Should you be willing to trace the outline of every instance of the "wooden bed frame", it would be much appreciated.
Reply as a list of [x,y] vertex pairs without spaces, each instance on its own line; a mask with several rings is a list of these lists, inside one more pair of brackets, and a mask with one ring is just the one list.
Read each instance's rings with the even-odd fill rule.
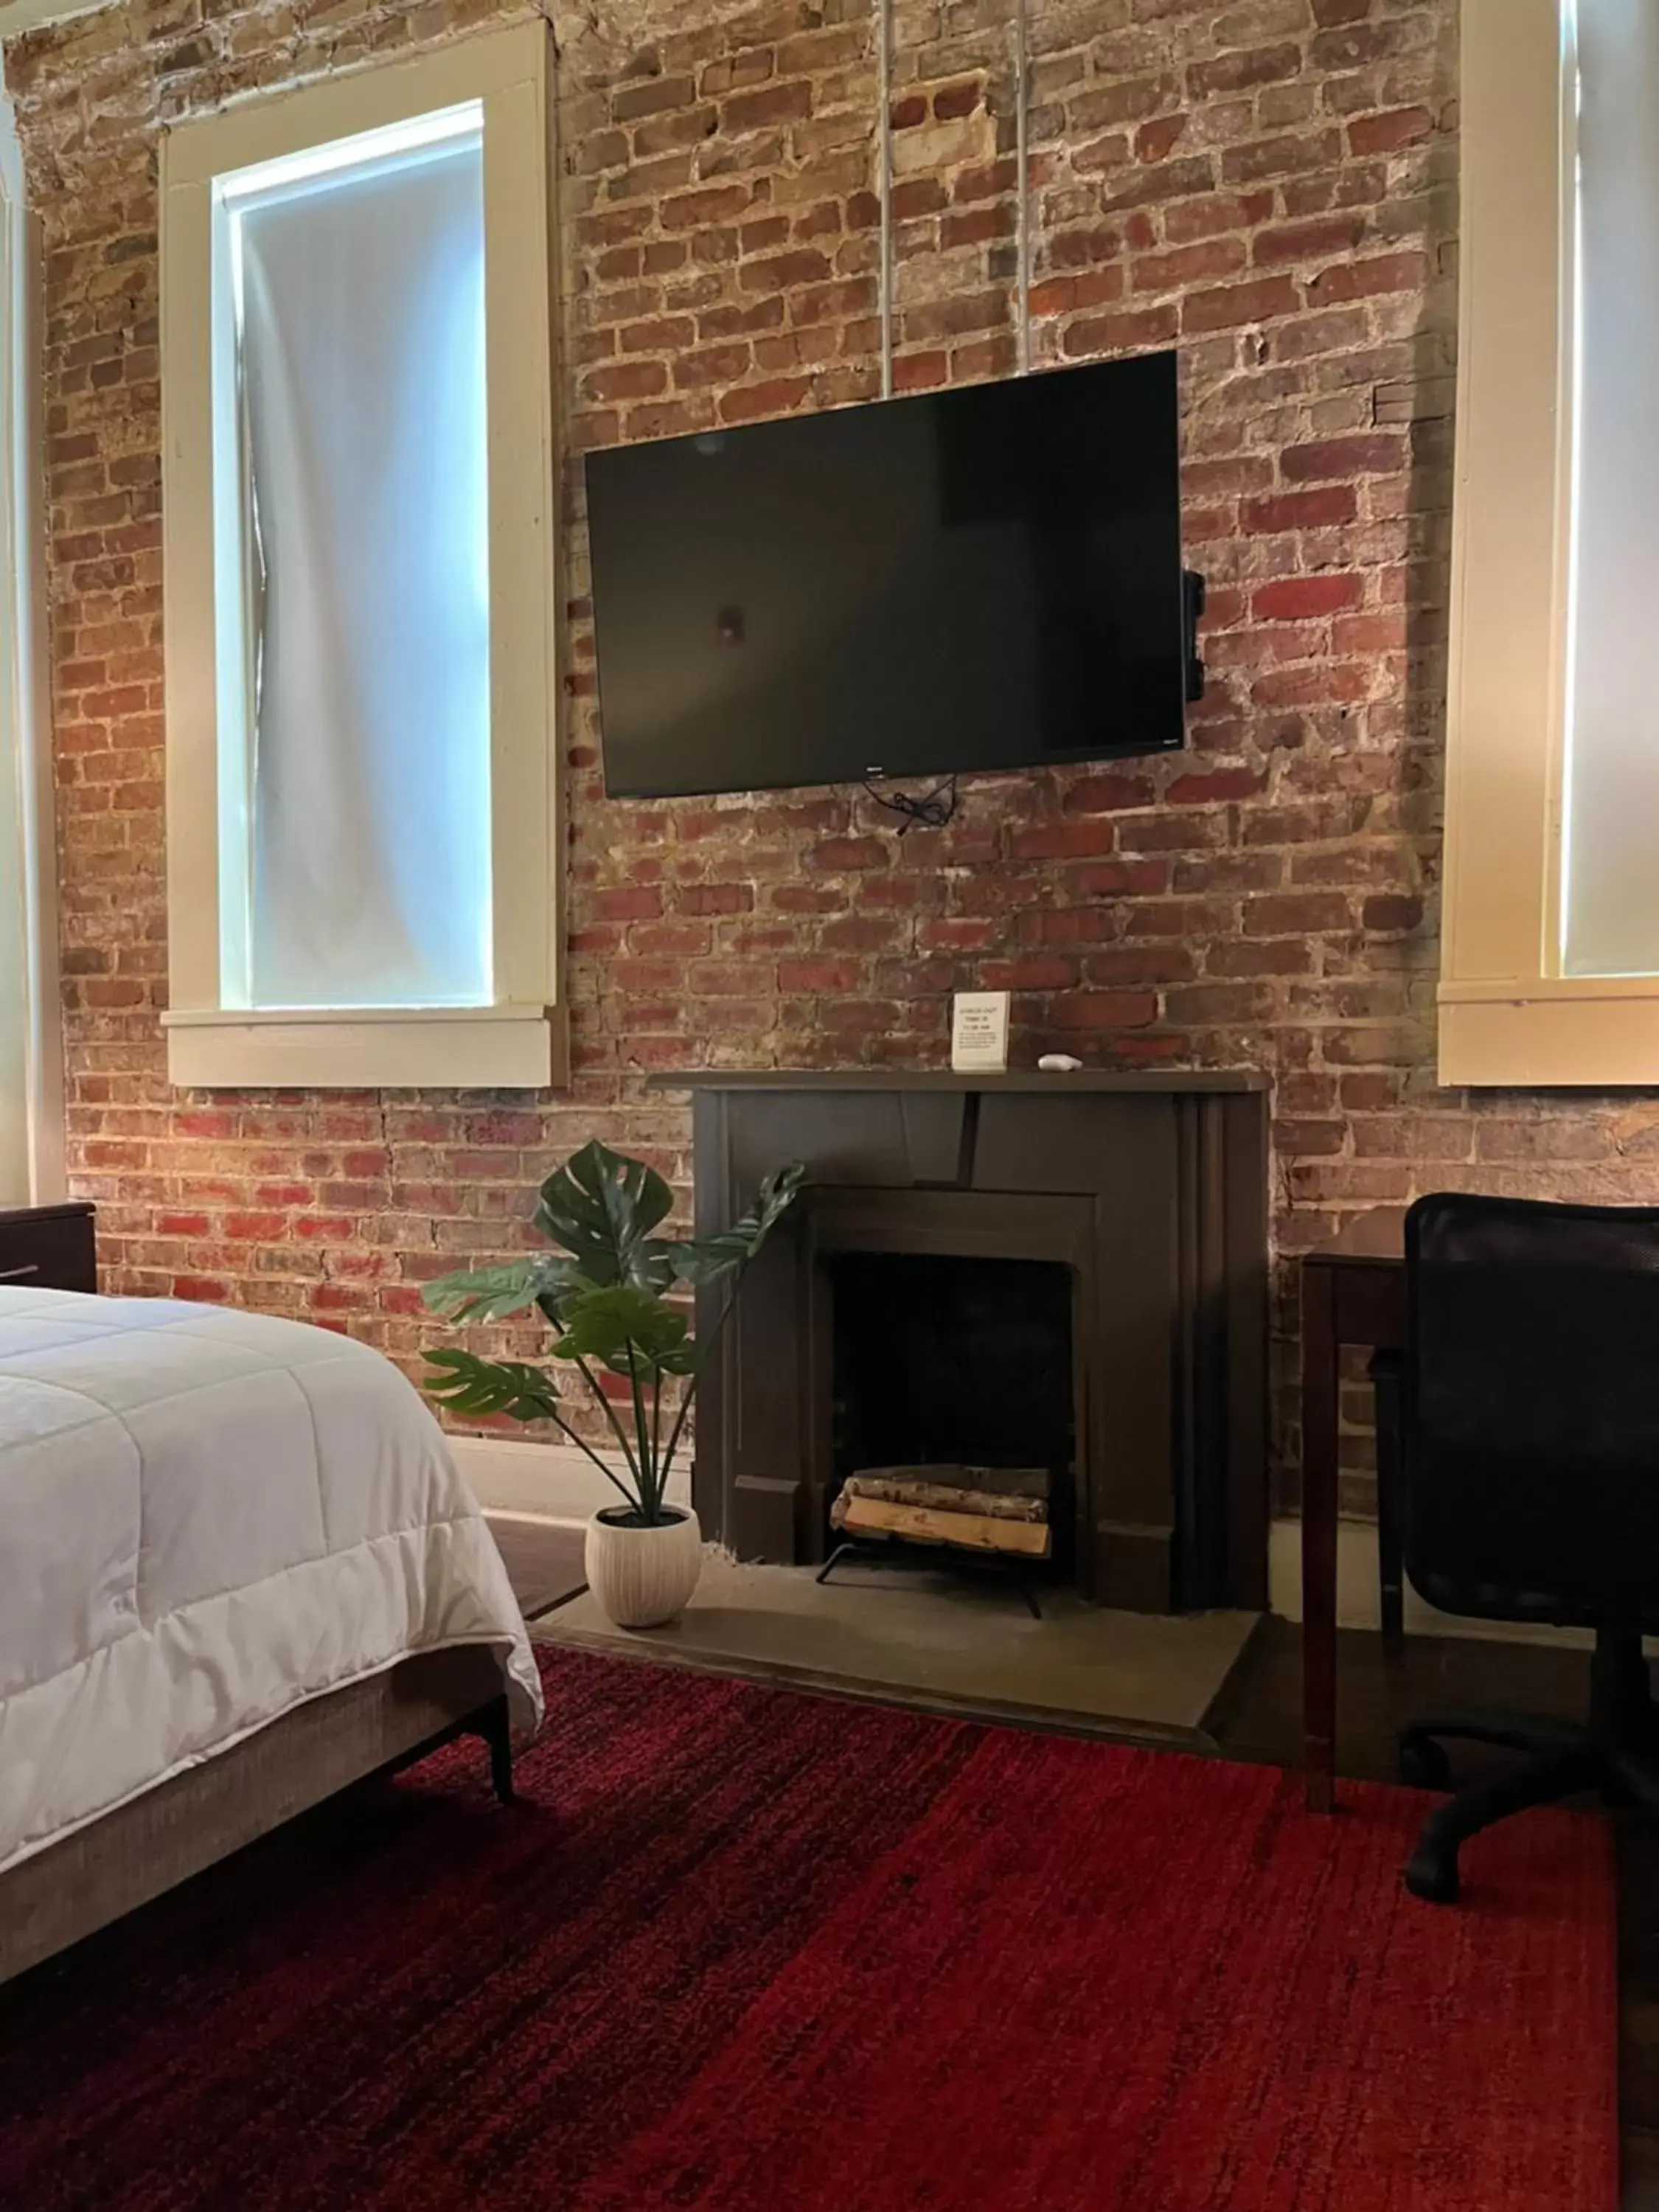
[[494,1786],[503,1802],[512,1799],[511,1741],[497,1650],[485,1645],[465,1645],[416,1655],[383,1673],[303,1704],[238,1744],[170,1778],[0,1875],[0,1984],[15,1976],[175,1886],[357,1780],[405,1764],[459,1735],[479,1735],[489,1747]]

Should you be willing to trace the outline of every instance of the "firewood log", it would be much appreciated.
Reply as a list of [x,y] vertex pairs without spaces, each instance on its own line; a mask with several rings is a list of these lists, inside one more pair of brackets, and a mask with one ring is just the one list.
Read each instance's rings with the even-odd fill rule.
[[968,1490],[1002,1497],[1047,1500],[1052,1493],[1052,1477],[1048,1468],[1014,1468],[940,1463],[874,1467],[855,1470],[857,1477],[897,1482],[921,1482],[958,1491]]
[[845,1500],[845,1512],[840,1524],[850,1535],[899,1536],[913,1541],[1042,1559],[1049,1556],[1052,1537],[1046,1523],[1036,1523],[896,1504],[883,1499],[855,1496]]
[[964,1489],[931,1481],[866,1474],[849,1475],[843,1486],[843,1495],[1015,1521],[1041,1522],[1048,1518],[1048,1508],[1042,1498],[1002,1496],[984,1491]]

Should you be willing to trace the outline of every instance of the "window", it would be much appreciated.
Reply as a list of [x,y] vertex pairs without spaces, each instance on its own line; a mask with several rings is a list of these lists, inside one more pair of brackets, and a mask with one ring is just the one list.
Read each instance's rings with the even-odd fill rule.
[[1441,986],[1441,1078],[1449,1083],[1610,1085],[1659,1082],[1659,745],[1646,660],[1659,559],[1659,13],[1642,0],[1467,0],[1463,14],[1462,287],[1444,927]]
[[172,1079],[182,1084],[544,1085],[553,1079],[556,971],[548,137],[544,31],[539,22],[181,126],[164,143],[163,328]]

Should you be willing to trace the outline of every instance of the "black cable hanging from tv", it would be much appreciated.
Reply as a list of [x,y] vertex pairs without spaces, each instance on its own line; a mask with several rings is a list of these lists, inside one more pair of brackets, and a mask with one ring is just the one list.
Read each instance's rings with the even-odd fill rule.
[[954,817],[959,804],[959,775],[954,772],[941,778],[930,790],[918,794],[894,788],[883,791],[873,775],[866,778],[862,787],[868,797],[878,806],[901,817],[897,836],[902,838],[916,827],[942,829]]

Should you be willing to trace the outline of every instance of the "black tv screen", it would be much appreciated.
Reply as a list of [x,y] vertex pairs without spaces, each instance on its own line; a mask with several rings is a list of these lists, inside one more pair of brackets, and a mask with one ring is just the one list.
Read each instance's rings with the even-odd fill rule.
[[989,769],[1158,751],[1182,745],[1189,651],[1179,532],[1176,356],[1165,353],[595,452],[586,459],[606,789],[614,796],[691,793]]

